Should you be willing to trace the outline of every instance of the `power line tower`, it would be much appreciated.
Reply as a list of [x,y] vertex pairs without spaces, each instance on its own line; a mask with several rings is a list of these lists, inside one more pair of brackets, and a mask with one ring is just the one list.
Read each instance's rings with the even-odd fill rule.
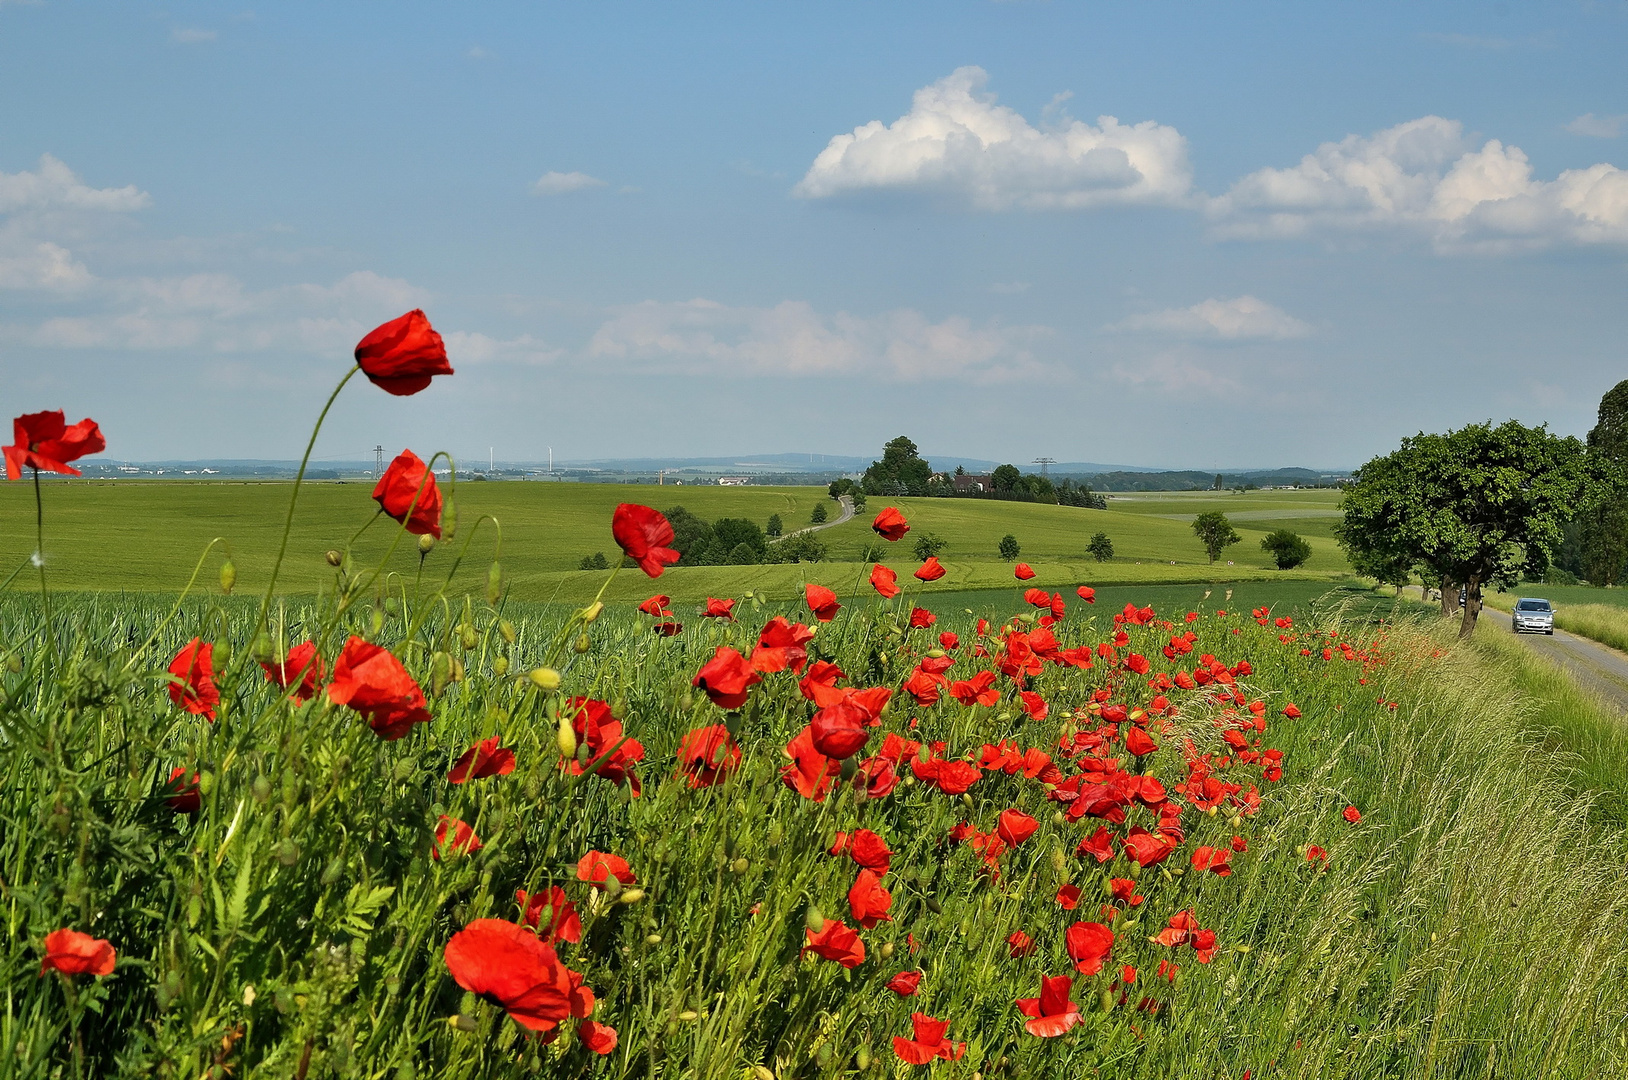
[[1033,460],[1032,464],[1037,464],[1041,466],[1041,476],[1049,476],[1048,470],[1049,464],[1056,464],[1056,459],[1049,457],[1040,457]]
[[384,469],[384,446],[376,444],[374,448],[375,460],[375,479],[382,477]]

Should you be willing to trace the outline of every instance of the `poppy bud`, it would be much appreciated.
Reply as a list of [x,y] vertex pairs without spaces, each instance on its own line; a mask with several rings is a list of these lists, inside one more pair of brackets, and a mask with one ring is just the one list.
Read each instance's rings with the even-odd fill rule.
[[[623,886],[619,878],[614,875],[609,875],[601,887],[604,895],[609,901],[618,901],[623,890]],[[642,897],[642,890],[639,895]]]
[[207,797],[211,792],[213,788],[215,780],[215,776],[212,771],[205,769],[198,774],[198,788],[201,795]]
[[515,628],[510,620],[504,619],[499,621],[499,632],[506,644],[514,644],[517,636]]
[[1105,986],[1099,992],[1099,1004],[1102,1012],[1106,1013],[1112,1010],[1114,1003],[1114,998],[1110,988]]
[[589,624],[597,620],[597,619],[603,611],[605,604],[601,601],[597,601],[582,611],[582,620],[585,624]]
[[895,947],[893,942],[885,942],[881,949],[881,954],[884,959],[890,959],[895,951]]
[[868,1068],[871,1062],[871,1056],[868,1047],[862,1045],[856,1053],[855,1060],[856,1066],[862,1071]]
[[478,644],[479,638],[477,633],[474,627],[465,623],[460,632],[460,644],[465,651],[471,650]]
[[213,644],[213,663],[223,670],[229,662],[232,654],[232,646],[228,639],[223,638],[216,640]]
[[478,1024],[472,1019],[461,1014],[456,1014],[448,1018],[449,1026],[455,1030],[472,1033],[478,1030]]
[[554,669],[546,667],[538,667],[528,672],[528,677],[532,683],[540,689],[546,691],[554,691],[560,687],[562,680],[560,673]]
[[814,903],[810,902],[805,913],[805,925],[808,930],[816,934],[823,932],[825,925],[825,920],[820,910]]
[[385,622],[385,614],[380,610],[376,608],[371,613],[370,623],[373,635],[377,636],[383,629]]
[[337,568],[341,565],[343,558],[341,554],[338,550],[330,549],[325,553],[325,559],[330,566]]
[[442,515],[440,523],[442,538],[450,541],[455,535],[457,524],[457,513],[454,499],[448,495],[444,501]]
[[684,693],[679,700],[679,707],[681,711],[689,711],[693,709],[694,705],[694,696],[688,693]]
[[576,638],[573,644],[573,651],[580,655],[587,653],[591,648],[591,642],[589,637],[585,632]]
[[557,732],[557,745],[563,761],[575,758],[578,750],[577,739],[571,723],[566,717],[561,716]]
[[753,1070],[754,1080],[777,1080],[773,1071],[761,1065],[754,1065]]
[[236,568],[229,556],[222,564],[220,570],[220,582],[223,593],[229,595],[233,590],[236,580]]
[[1066,823],[1066,818],[1062,811],[1056,811],[1052,816],[1052,821],[1055,826],[1061,827]]
[[644,890],[639,888],[629,889],[620,895],[618,902],[623,904],[630,905],[638,903],[644,899],[646,894]]
[[1242,821],[1241,816],[1234,814],[1229,820],[1229,825],[1235,829],[1241,827]]
[[434,536],[428,533],[424,533],[419,536],[417,545],[421,556],[426,556],[434,547],[436,543]]
[[746,873],[749,868],[749,861],[743,857],[734,860],[731,866],[732,871],[738,875]]
[[645,943],[650,946],[659,946],[663,940],[660,934],[653,933],[646,936]]
[[263,803],[269,799],[272,791],[271,781],[262,773],[256,776],[251,788],[251,792],[256,802]]
[[965,806],[970,807],[974,805],[973,800],[969,793],[963,792],[961,798],[961,800]]
[[834,1044],[828,1041],[821,1044],[815,1055],[816,1063],[823,1069],[829,1066],[834,1054]]
[[292,867],[298,863],[300,853],[298,844],[290,838],[286,838],[278,843],[277,854],[279,862],[286,867]]
[[771,822],[767,832],[766,841],[769,847],[773,848],[779,845],[783,837],[783,828],[778,820]]
[[12,654],[7,657],[6,664],[7,669],[11,674],[16,674],[22,671],[23,665],[20,657],[15,654]]
[[942,648],[935,647],[927,651],[927,656],[936,659],[943,658],[946,654]]
[[432,679],[431,690],[432,696],[440,697],[450,677],[451,671],[451,657],[444,652],[438,651],[432,655]]
[[858,770],[858,764],[857,755],[850,755],[849,757],[842,759],[840,769],[840,777],[842,782],[845,783],[852,781]]
[[[500,563],[495,559],[488,571],[486,598],[489,604],[496,604],[501,597],[502,585],[502,573]],[[512,635],[512,626],[509,631]],[[508,639],[512,642],[512,637]]]
[[590,747],[585,743],[579,742],[575,756],[576,761],[579,765],[586,766],[590,758]]
[[1054,849],[1051,853],[1051,862],[1055,871],[1060,874],[1064,873],[1067,867],[1066,859],[1061,851]]
[[341,857],[335,856],[328,863],[320,876],[319,883],[325,886],[332,885],[341,875],[344,869],[344,862]]
[[928,910],[934,914],[942,914],[942,907],[935,897],[930,896],[925,899],[924,903]]
[[509,661],[507,657],[503,656],[498,656],[493,660],[492,667],[494,674],[500,677],[506,676],[509,666]]

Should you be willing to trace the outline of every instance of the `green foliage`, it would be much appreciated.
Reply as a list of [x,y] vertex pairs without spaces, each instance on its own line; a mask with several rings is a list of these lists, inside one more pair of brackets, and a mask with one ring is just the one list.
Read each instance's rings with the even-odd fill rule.
[[732,553],[729,562],[742,566],[748,563],[734,557],[734,552],[744,546],[751,554],[750,563],[760,562],[767,549],[767,539],[762,529],[753,521],[742,518],[721,518],[713,523],[714,538],[720,547]]
[[579,565],[579,570],[602,570],[610,568],[604,552],[600,551],[591,556],[584,556]]
[[711,524],[697,517],[680,505],[664,510],[664,515],[673,527],[674,539],[669,546],[682,555],[679,565],[715,565],[715,536]]
[[1023,478],[1019,469],[1011,464],[1002,464],[994,469],[990,475],[991,486],[996,491],[1007,492],[1014,491]]
[[782,535],[784,527],[780,515],[778,513],[769,515],[765,530],[766,537],[771,538],[777,538]]
[[827,547],[814,532],[800,532],[771,544],[764,561],[775,563],[817,563],[827,558]]
[[912,548],[917,558],[923,561],[942,552],[948,545],[948,541],[934,533],[924,530],[914,532],[915,539]]
[[856,488],[851,492],[850,497],[855,513],[862,513],[866,510],[867,500],[866,494],[863,491]]
[[810,520],[812,524],[821,524],[827,521],[828,514],[824,503],[816,503],[812,510]]
[[1583,447],[1579,440],[1508,421],[1496,427],[1483,423],[1443,434],[1408,437],[1397,451],[1364,464],[1347,490],[1337,536],[1356,565],[1423,564],[1434,577],[1465,585],[1468,596],[1460,629],[1464,637],[1473,632],[1483,584],[1512,585],[1523,576],[1542,576],[1563,537],[1563,531],[1585,491],[1586,476]]
[[1272,554],[1279,570],[1289,570],[1300,566],[1310,558],[1312,551],[1310,544],[1290,529],[1279,529],[1269,534],[1260,541],[1261,549]]
[[1113,543],[1106,532],[1099,531],[1093,535],[1087,547],[1087,551],[1097,562],[1105,562],[1110,560],[1114,557],[1115,551]]
[[917,445],[907,437],[899,436],[885,445],[882,459],[874,462],[865,472],[861,487],[867,494],[889,496],[912,495],[920,496],[927,494],[928,480],[932,471],[929,463],[920,457]]
[[1001,559],[1009,561],[1017,559],[1020,553],[1020,545],[1012,534],[1005,534],[999,543],[998,552]]
[[1056,501],[1062,505],[1091,509],[1107,510],[1107,500],[1102,496],[1095,493],[1088,485],[1066,478],[1056,484],[1055,491]]
[[1226,547],[1239,542],[1241,538],[1223,513],[1219,511],[1207,511],[1197,515],[1192,524],[1192,530],[1199,539],[1211,563],[1215,561]]
[[851,478],[841,477],[831,482],[827,489],[829,497],[834,498],[844,495],[849,495],[859,489]]

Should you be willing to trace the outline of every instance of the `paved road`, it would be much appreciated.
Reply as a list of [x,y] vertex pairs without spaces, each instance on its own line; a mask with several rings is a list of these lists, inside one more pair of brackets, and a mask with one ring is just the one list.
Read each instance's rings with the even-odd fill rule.
[[848,521],[854,517],[855,512],[851,496],[839,496],[840,511],[838,516],[822,524],[808,526],[785,533],[783,538],[830,528]]
[[[1628,715],[1628,655],[1587,639],[1557,629],[1554,635],[1522,634],[1521,638],[1538,653],[1554,661],[1570,673],[1582,685],[1591,690],[1623,714]],[[1510,616],[1484,609],[1489,621],[1487,629],[1506,630]]]

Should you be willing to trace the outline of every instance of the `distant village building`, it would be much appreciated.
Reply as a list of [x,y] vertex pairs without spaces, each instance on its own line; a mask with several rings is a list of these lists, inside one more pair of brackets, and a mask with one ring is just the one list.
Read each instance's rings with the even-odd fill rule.
[[961,473],[950,476],[957,493],[984,493],[993,490],[992,479],[989,474],[979,474]]
[[720,486],[747,486],[750,482],[750,477],[742,476],[720,476],[717,481]]

